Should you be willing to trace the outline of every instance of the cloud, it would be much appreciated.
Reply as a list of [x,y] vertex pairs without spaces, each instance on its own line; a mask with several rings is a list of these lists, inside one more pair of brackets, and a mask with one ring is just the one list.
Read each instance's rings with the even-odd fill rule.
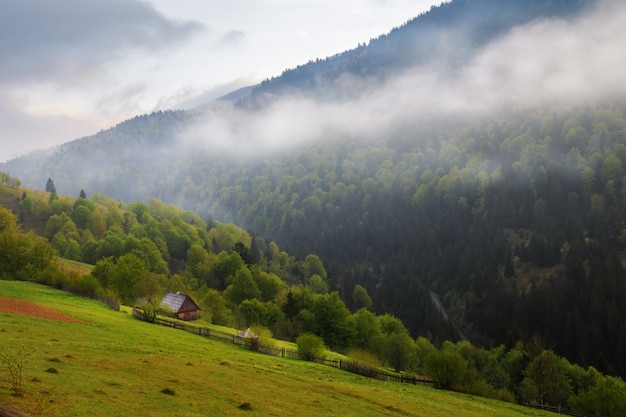
[[38,150],[42,148],[41,132],[45,132],[46,138],[52,138],[57,140],[74,137],[74,138],[94,132],[98,127],[93,121],[80,118],[73,118],[69,116],[57,113],[39,114],[34,115],[24,109],[25,103],[17,99],[6,98],[0,101],[0,126],[2,126],[2,136],[0,140],[3,145],[2,155],[4,160],[20,156],[26,152]]
[[134,114],[151,102],[149,78],[143,75],[148,71],[151,77],[158,72],[161,62],[168,63],[166,57],[178,51],[174,47],[187,41],[205,28],[197,22],[172,20],[159,13],[151,4],[137,0],[57,0],[51,1],[21,0],[3,2],[0,17],[0,119],[2,127],[2,140],[9,144],[2,152],[2,159],[13,157],[28,151],[89,134],[111,124],[119,122],[122,117]]
[[222,42],[228,44],[237,44],[241,42],[245,39],[246,35],[243,31],[237,30],[230,30],[224,34],[222,38]]
[[193,109],[205,106],[213,101],[242,88],[251,87],[258,83],[256,79],[248,77],[241,77],[227,83],[219,84],[206,88],[198,88],[190,86],[179,89],[175,94],[163,97],[158,101],[155,110],[182,109]]
[[466,70],[459,81],[470,88],[469,92],[487,105],[532,105],[540,103],[573,102],[626,93],[621,69],[626,65],[626,49],[622,46],[626,35],[626,28],[623,24],[626,18],[626,6],[623,2],[602,1],[594,10],[572,21],[550,20],[537,21],[514,30],[507,36],[489,46]]
[[569,20],[548,19],[535,21],[519,27],[480,50],[460,70],[438,67],[417,67],[384,83],[345,74],[327,87],[330,91],[341,91],[342,100],[320,100],[301,95],[273,97],[265,107],[251,111],[224,103],[207,111],[203,120],[183,135],[182,139],[192,148],[202,146],[212,150],[239,156],[259,156],[318,140],[332,140],[345,135],[367,138],[385,136],[397,129],[438,121],[455,120],[462,118],[492,116],[504,109],[519,109],[558,104],[575,105],[610,96],[626,94],[626,85],[623,81],[623,70],[626,66],[626,49],[622,46],[626,35],[626,3],[614,1],[604,1],[580,17]]
[[51,1],[22,0],[4,2],[0,16],[0,71],[0,84],[20,82],[62,82],[72,84],[78,81],[87,80],[99,72],[103,64],[111,64],[130,50],[148,52],[160,49],[186,39],[202,28],[200,24],[193,22],[178,22],[169,20],[157,12],[150,4],[134,0],[59,0]]

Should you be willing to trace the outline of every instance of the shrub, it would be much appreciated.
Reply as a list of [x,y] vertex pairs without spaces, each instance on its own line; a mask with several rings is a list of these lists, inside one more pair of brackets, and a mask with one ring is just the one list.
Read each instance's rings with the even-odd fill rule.
[[83,291],[89,292],[93,294],[98,294],[102,292],[102,289],[99,282],[96,278],[91,275],[85,275],[80,281],[78,285],[79,289]]
[[258,325],[252,326],[249,330],[257,336],[251,339],[252,349],[259,351],[261,346],[268,346],[272,347],[276,345],[276,341],[273,337],[271,330],[263,326]]
[[325,348],[323,339],[318,336],[309,333],[305,333],[300,336],[296,339],[296,343],[298,348],[298,353],[301,359],[312,361],[317,356],[321,356],[323,353]]
[[467,361],[457,352],[449,348],[440,350],[434,351],[427,355],[425,359],[425,366],[427,375],[434,379],[438,388],[446,389],[450,389],[461,381],[467,368]]
[[0,363],[5,370],[6,370],[9,377],[9,386],[15,395],[22,395],[24,392],[22,386],[24,372],[27,366],[30,362],[32,356],[36,349],[34,348],[29,348],[24,345],[20,345],[15,347],[3,346],[0,350]]

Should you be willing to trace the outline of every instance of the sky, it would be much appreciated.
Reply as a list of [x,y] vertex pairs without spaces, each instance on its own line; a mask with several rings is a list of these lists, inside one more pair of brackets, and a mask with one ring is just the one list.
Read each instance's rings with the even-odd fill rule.
[[242,86],[252,85],[313,59],[324,58],[349,49],[389,31],[441,2],[429,0],[158,0],[149,1],[128,0],[0,0],[0,154],[0,163],[34,150],[47,148],[98,132],[136,115],[167,109],[193,108]]

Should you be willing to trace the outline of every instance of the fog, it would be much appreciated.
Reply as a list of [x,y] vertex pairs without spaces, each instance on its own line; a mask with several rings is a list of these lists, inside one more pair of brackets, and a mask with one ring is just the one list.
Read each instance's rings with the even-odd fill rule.
[[515,29],[479,50],[463,66],[455,68],[445,65],[434,65],[414,68],[384,83],[371,79],[345,75],[323,87],[339,93],[344,99],[320,99],[297,94],[270,98],[260,110],[249,111],[230,103],[219,103],[207,111],[203,120],[181,135],[181,140],[191,148],[204,147],[214,152],[224,152],[239,156],[257,156],[320,140],[352,135],[361,137],[384,136],[400,126],[417,125],[434,120],[445,121],[461,118],[495,116],[499,111],[560,104],[571,106],[626,93],[623,75],[626,64],[626,49],[623,44],[626,37],[626,5],[623,1],[601,1],[581,16],[567,20],[547,19],[537,20]]

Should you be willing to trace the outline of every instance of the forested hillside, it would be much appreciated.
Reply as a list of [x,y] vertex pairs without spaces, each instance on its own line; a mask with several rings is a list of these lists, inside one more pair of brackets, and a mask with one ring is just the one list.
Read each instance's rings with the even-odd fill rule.
[[[457,336],[434,308],[430,293],[437,294],[463,334],[476,344],[491,346],[535,340],[582,365],[591,365],[610,373],[626,376],[626,283],[624,279],[626,126],[626,102],[618,89],[610,97],[604,90],[589,98],[538,103],[515,101],[516,83],[502,83],[496,91],[470,90],[468,104],[454,112],[443,112],[437,96],[451,93],[445,88],[467,74],[462,65],[515,25],[543,17],[574,16],[589,2],[553,1],[470,1],[445,3],[394,31],[350,52],[284,72],[282,76],[265,82],[252,93],[254,99],[235,106],[216,104],[194,112],[161,112],[132,119],[115,127],[48,152],[9,161],[0,168],[20,178],[24,185],[43,188],[50,176],[61,193],[78,195],[80,189],[129,201],[153,198],[194,211],[203,222],[212,219],[234,223],[275,242],[301,260],[313,252],[323,261],[331,291],[336,289],[349,309],[357,307],[352,296],[358,284],[372,297],[374,311],[398,316],[414,335],[430,335],[435,341]],[[432,82],[431,73],[419,73],[388,93],[377,82],[392,78],[418,63],[456,70],[460,74],[420,89],[420,77]],[[318,94],[331,103],[320,110],[315,103],[279,98],[297,89],[304,96]],[[511,98],[505,110],[487,105],[492,93]],[[539,86],[533,94],[550,88],[560,80],[556,78]],[[452,108],[466,98],[454,96],[446,104]],[[334,103],[345,96],[352,97],[348,107]],[[360,93],[376,78],[374,93]],[[189,267],[187,253],[180,248],[179,258]],[[265,139],[281,136],[280,147]],[[562,25],[548,20],[540,29]],[[516,62],[512,66],[534,69]]]

